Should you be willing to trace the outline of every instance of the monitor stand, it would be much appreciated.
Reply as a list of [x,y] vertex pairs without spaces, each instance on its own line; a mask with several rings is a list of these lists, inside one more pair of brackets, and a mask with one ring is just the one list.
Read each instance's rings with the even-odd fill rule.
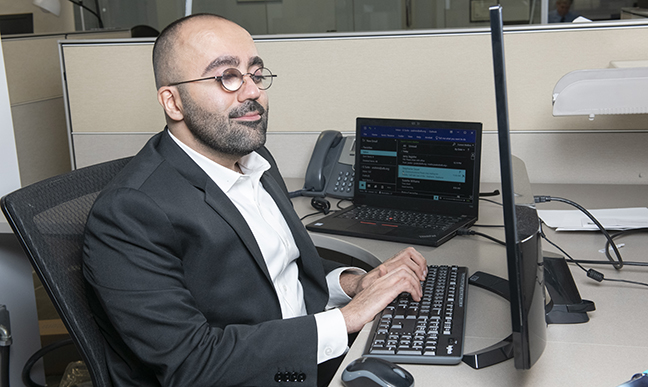
[[[589,321],[587,312],[595,310],[594,302],[581,298],[565,259],[550,252],[543,252],[545,269],[544,271],[545,285],[551,299],[546,308],[546,318],[547,324],[566,324],[583,323]],[[475,369],[481,369],[507,360],[513,357],[512,334],[499,342],[489,347],[464,355],[462,361]],[[482,288],[500,296],[507,300],[510,300],[508,280],[478,270],[470,277],[469,284]]]

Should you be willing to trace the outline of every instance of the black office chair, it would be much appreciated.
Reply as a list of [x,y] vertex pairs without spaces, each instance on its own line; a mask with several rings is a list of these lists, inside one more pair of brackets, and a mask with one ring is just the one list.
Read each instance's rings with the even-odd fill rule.
[[104,349],[105,342],[92,316],[86,295],[86,284],[81,270],[83,238],[84,230],[88,213],[98,194],[126,164],[131,158],[124,158],[79,169],[35,183],[17,190],[3,197],[1,201],[2,210],[60,316],[89,371],[94,387],[112,387],[106,364]]

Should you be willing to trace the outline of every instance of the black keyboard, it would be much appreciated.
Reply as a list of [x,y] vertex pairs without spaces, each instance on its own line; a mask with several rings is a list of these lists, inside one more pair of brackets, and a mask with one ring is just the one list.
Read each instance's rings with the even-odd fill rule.
[[365,206],[359,206],[342,213],[338,217],[349,219],[353,219],[370,222],[381,222],[397,224],[420,228],[438,228],[442,230],[447,228],[457,223],[461,218],[457,216],[453,216],[436,214],[432,214],[414,211],[390,209]]
[[415,302],[408,293],[401,294],[376,317],[365,353],[365,356],[382,358],[397,363],[431,364],[456,364],[462,361],[464,341],[465,312],[468,286],[468,271],[466,267],[440,265],[430,265],[427,278],[423,283],[423,299],[419,302]]

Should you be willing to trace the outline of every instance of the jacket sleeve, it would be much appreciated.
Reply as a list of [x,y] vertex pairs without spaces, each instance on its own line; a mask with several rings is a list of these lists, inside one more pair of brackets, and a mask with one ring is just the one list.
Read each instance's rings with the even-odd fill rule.
[[[140,191],[128,188],[120,188],[104,193],[98,200],[87,223],[84,250],[84,275],[96,294],[108,321],[99,322],[114,328],[121,340],[162,386],[231,386],[235,385],[260,386],[286,385],[286,375],[305,386],[317,385],[317,333],[315,320],[312,315],[285,320],[277,319],[261,322],[233,324],[222,327],[210,325],[185,285],[183,258],[176,253],[181,249],[182,238],[177,238],[176,231],[166,215],[150,197]],[[131,363],[129,367],[134,379],[140,371]],[[222,308],[226,311],[228,305],[215,305],[215,309]],[[245,302],[246,294],[234,302]],[[116,347],[121,343],[108,343]]]

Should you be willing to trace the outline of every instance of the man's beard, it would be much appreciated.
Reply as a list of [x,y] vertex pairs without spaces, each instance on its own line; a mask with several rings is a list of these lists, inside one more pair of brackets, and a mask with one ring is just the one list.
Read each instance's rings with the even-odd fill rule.
[[[180,94],[184,110],[184,121],[190,131],[197,140],[204,145],[219,153],[234,156],[238,158],[248,154],[258,149],[265,144],[267,127],[267,110],[255,100],[248,100],[238,107],[226,113],[221,114],[207,111],[196,103],[188,94],[181,89]],[[241,121],[233,122],[229,119],[240,117],[251,111],[257,111],[262,118],[258,121]]]

